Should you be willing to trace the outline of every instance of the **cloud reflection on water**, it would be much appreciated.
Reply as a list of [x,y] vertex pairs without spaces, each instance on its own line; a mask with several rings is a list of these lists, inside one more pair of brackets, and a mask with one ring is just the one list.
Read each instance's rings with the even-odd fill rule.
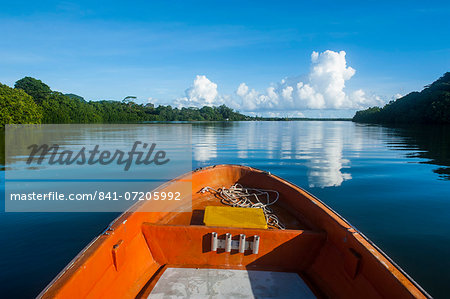
[[[351,174],[344,170],[350,168],[350,161],[344,158],[344,148],[349,136],[359,136],[353,132],[346,132],[346,130],[354,128],[341,122],[334,122],[332,126],[325,122],[242,122],[224,126],[217,124],[205,124],[193,127],[193,142],[194,160],[207,165],[218,163],[233,163],[253,165],[253,161],[264,160],[263,164],[297,165],[300,169],[305,166],[307,170],[308,186],[313,187],[325,187],[340,186],[343,182],[352,178]],[[361,141],[352,140],[351,144],[356,150],[361,147]]]
[[195,161],[204,162],[208,161],[217,157],[217,140],[215,131],[213,126],[201,126],[196,128],[195,132],[193,132],[193,147],[194,159]]

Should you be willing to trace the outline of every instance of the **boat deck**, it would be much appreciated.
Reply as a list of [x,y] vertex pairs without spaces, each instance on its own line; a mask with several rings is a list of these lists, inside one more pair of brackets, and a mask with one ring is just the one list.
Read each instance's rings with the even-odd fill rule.
[[162,275],[147,298],[234,298],[316,298],[309,288],[299,275],[295,273],[247,270],[211,269],[185,268],[167,268]]

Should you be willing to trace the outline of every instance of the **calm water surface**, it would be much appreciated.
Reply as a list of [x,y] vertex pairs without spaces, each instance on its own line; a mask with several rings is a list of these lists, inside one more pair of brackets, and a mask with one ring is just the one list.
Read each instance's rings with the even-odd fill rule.
[[[229,163],[246,165],[269,171],[306,189],[318,197],[360,230],[392,258],[432,295],[438,298],[447,297],[449,292],[450,262],[450,127],[428,126],[401,128],[362,125],[346,122],[305,121],[301,122],[250,122],[192,123],[193,161],[194,168],[215,164]],[[0,215],[0,284],[5,298],[35,297],[63,267],[116,217],[118,213],[4,213],[4,195],[2,191],[2,211]],[[119,137],[116,142],[122,143]]]

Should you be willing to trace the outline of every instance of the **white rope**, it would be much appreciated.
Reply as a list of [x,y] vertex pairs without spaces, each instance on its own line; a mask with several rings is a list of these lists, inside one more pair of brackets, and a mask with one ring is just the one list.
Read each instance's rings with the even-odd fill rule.
[[[211,187],[207,186],[200,190],[201,193],[210,192],[215,194],[220,197],[222,203],[233,207],[254,208],[260,208],[263,210],[267,224],[271,227],[282,229],[285,229],[284,225],[281,223],[276,215],[269,206],[275,204],[279,198],[279,193],[274,190],[268,190],[252,188],[246,188],[239,184],[235,184],[228,188],[222,187],[217,190]],[[270,193],[275,194],[275,199],[271,201],[270,197]]]

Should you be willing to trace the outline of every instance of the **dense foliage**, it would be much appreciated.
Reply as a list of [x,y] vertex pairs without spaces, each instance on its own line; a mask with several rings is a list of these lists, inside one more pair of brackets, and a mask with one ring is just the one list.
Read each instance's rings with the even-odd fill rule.
[[420,92],[413,92],[403,97],[391,102],[382,108],[374,107],[357,112],[352,120],[356,122],[379,123],[450,123],[450,72],[447,72],[440,78]]
[[153,104],[144,105],[133,102],[136,97],[130,96],[121,101],[86,101],[83,97],[73,94],[65,94],[51,90],[49,86],[39,80],[30,77],[26,77],[16,82],[14,89],[0,84],[1,89],[0,98],[1,120],[0,125],[16,123],[116,123],[152,121],[211,121],[234,120],[250,120],[254,118],[239,113],[223,105],[218,107],[188,108],[173,108],[169,106],[159,106],[155,108]]
[[42,117],[41,107],[38,106],[33,100],[31,96],[26,93],[22,90],[18,89],[14,89],[0,83],[0,124],[20,124],[41,123]]
[[44,100],[51,94],[51,90],[50,87],[41,81],[31,77],[24,77],[16,82],[14,87],[17,89],[21,89],[24,91],[33,98],[36,103],[41,104],[43,100]]

